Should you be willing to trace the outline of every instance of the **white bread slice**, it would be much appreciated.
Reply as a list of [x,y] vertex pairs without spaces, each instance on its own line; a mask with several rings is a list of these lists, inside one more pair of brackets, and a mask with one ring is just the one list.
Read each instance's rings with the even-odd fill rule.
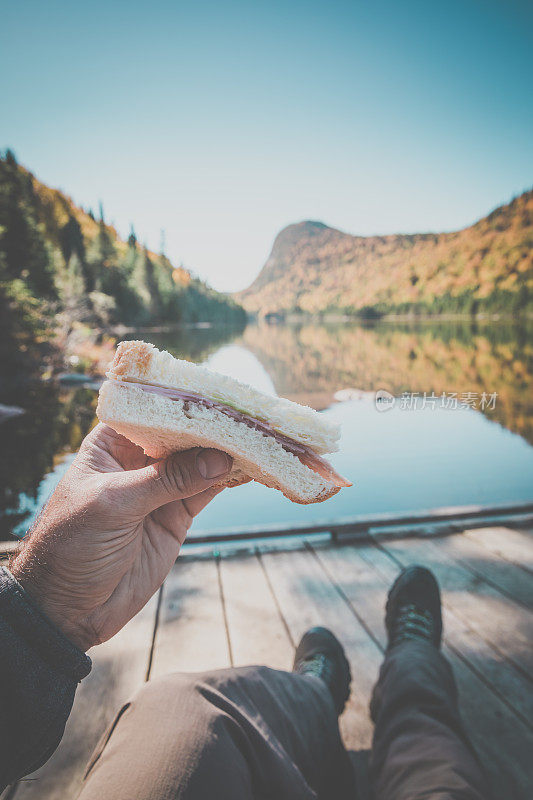
[[152,345],[141,341],[126,341],[120,343],[108,372],[108,377],[122,380],[126,379],[150,383],[196,393],[220,403],[225,404],[254,418],[267,421],[271,427],[293,440],[309,447],[317,454],[329,453],[337,451],[340,436],[340,427],[312,409],[286,399],[268,395],[232,378],[216,373],[187,361],[177,359],[167,352],[162,352]]
[[173,452],[199,446],[220,449],[230,454],[234,460],[232,472],[221,485],[234,486],[253,479],[265,485],[279,490],[293,502],[305,504],[320,502],[327,499],[339,491],[339,487],[302,463],[298,457],[284,449],[274,438],[233,419],[219,410],[194,403],[186,403],[149,392],[127,382],[105,381],[101,388],[97,410],[99,419],[143,448],[146,453],[155,458],[165,457]]

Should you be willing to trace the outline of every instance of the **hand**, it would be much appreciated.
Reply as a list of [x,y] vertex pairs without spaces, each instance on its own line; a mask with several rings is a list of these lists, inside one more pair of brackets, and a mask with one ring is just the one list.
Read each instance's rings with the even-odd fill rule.
[[101,423],[86,437],[75,459],[37,520],[22,550],[11,566],[11,572],[52,621],[74,644],[85,650],[112,637],[141,609],[160,586],[173,565],[193,519],[221,489],[212,486],[231,470],[232,458],[221,451],[195,448],[158,461],[148,458],[141,449]]

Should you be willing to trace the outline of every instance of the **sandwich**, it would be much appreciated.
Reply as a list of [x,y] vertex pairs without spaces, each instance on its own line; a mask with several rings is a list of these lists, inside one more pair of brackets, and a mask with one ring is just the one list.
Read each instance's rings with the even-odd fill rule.
[[293,502],[306,504],[324,501],[351,483],[338,474],[322,456],[339,449],[340,428],[313,409],[288,400],[260,392],[241,382],[184,360],[180,360],[144,341],[127,341],[119,344],[100,391],[97,412],[98,418],[142,448],[147,455],[159,460],[174,452],[195,447],[215,448],[226,452],[233,457],[233,469],[220,485],[234,486],[253,480],[280,491]]

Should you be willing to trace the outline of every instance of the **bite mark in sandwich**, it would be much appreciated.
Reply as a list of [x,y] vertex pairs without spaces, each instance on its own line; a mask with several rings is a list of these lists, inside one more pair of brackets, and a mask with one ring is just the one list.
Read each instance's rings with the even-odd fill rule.
[[226,450],[234,459],[233,469],[224,484],[235,485],[253,479],[280,490],[294,502],[305,503],[321,502],[350,484],[320,455],[338,449],[339,428],[312,409],[285,399],[263,394],[240,382],[171,356],[144,342],[124,342],[119,345],[105,382],[101,388],[97,413],[100,419],[142,447],[148,455],[157,458],[194,446],[206,446]]

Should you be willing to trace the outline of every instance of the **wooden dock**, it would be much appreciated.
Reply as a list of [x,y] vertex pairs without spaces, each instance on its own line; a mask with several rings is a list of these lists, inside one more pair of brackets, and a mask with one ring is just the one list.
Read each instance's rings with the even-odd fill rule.
[[345,742],[350,751],[368,750],[373,732],[367,704],[382,659],[385,642],[383,611],[386,592],[401,566],[420,562],[434,570],[441,584],[444,606],[444,651],[454,668],[465,724],[491,778],[495,799],[528,800],[533,796],[533,657],[531,647],[533,628],[533,519],[429,536],[427,526],[416,536],[373,534],[337,542],[304,535],[290,542],[245,542],[216,546],[206,544],[202,551],[186,547],[159,594],[114,639],[91,652],[94,670],[81,684],[63,741],[54,756],[40,771],[7,790],[1,800],[73,800],[79,791],[83,770],[96,741],[120,704],[145,681],[172,671],[191,671],[261,662],[277,668],[290,668],[295,646],[305,629],[318,623],[330,627],[345,645],[354,677],[351,699],[340,722]]

